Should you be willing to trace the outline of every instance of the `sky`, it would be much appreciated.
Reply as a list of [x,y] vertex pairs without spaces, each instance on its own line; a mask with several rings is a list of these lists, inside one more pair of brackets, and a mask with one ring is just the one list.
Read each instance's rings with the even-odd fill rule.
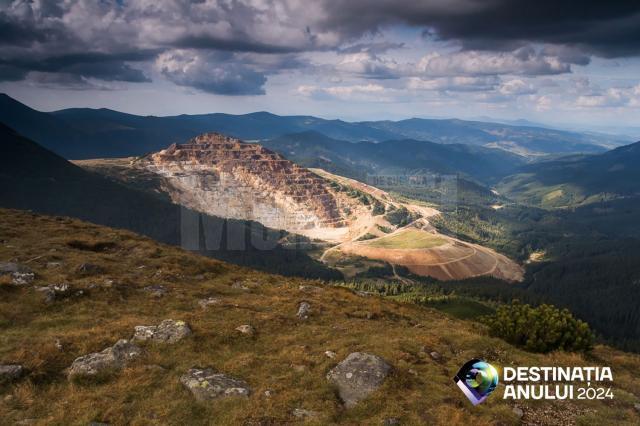
[[565,127],[614,128],[640,127],[640,1],[487,0],[194,0],[0,0],[0,90],[36,109],[47,111],[72,107],[107,108],[144,115],[169,115],[217,112],[240,113],[268,111],[278,114],[304,114],[355,121],[423,117],[491,118],[505,120],[523,119]]

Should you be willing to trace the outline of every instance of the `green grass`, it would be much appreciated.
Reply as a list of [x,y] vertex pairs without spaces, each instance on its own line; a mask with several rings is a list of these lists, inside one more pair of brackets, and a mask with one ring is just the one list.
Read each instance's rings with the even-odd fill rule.
[[[615,373],[614,402],[582,401],[560,405],[522,402],[527,418],[538,419],[537,410],[544,410],[544,416],[572,412],[572,424],[608,424],[614,416],[617,425],[638,425],[640,416],[633,406],[640,392],[635,372],[640,370],[640,357],[598,345],[590,355],[560,352],[545,355],[528,353],[488,334],[484,325],[460,320],[431,308],[375,296],[363,297],[348,289],[327,286],[322,282],[277,276],[222,263],[124,231],[97,226],[71,219],[49,217],[0,209],[0,260],[26,261],[36,274],[35,286],[65,282],[84,293],[47,305],[31,286],[15,287],[0,276],[0,363],[20,363],[29,373],[14,384],[0,384],[0,424],[15,424],[27,419],[35,425],[86,425],[94,420],[116,425],[181,424],[262,425],[299,424],[291,413],[294,407],[317,411],[321,416],[307,425],[380,425],[388,417],[399,417],[402,424],[473,425],[518,424],[510,402],[502,400],[501,389],[483,405],[474,408],[454,386],[451,377],[466,360],[482,356],[499,368],[506,365],[592,365],[595,358],[598,364],[611,366]],[[104,349],[122,338],[130,338],[136,325],[154,325],[167,318],[186,320],[194,334],[174,345],[143,344],[143,355],[121,371],[94,383],[74,383],[67,380],[63,371],[79,356]],[[351,352],[365,351],[385,358],[395,369],[380,389],[353,409],[344,409],[325,374]],[[178,380],[192,366],[208,367],[247,381],[254,393],[248,398],[198,403]],[[456,315],[478,314],[480,307],[463,301],[460,305],[433,306]],[[76,267],[84,262],[101,266],[105,272],[91,276],[76,274]],[[295,315],[299,301],[309,301],[313,312],[308,320],[298,320]],[[169,292],[157,300],[142,289],[150,284],[162,284]],[[233,329],[241,324],[252,324],[258,332],[252,337],[242,336]],[[196,305],[199,299],[214,296],[222,302],[203,310]],[[300,284],[320,287],[318,291],[300,291]],[[427,352],[436,350],[443,357],[435,362]],[[61,268],[47,268],[47,262],[62,262]],[[336,360],[323,355],[328,349],[337,353]],[[240,280],[249,290],[238,289],[232,285]],[[587,418],[576,409],[589,409]]]
[[407,229],[392,235],[383,237],[369,242],[368,245],[378,248],[399,249],[427,249],[440,246],[448,242],[445,238],[423,231],[416,229]]

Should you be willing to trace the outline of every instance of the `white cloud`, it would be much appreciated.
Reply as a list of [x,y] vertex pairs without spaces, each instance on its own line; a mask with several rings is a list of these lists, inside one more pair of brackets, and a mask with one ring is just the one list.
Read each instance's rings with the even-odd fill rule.
[[482,76],[478,77],[464,76],[459,76],[455,77],[442,77],[430,79],[425,79],[414,77],[410,78],[406,87],[411,90],[424,90],[447,91],[456,92],[479,91],[493,90],[500,82],[499,78],[495,76]]
[[520,79],[513,79],[502,83],[498,89],[501,94],[508,96],[518,96],[523,95],[532,94],[536,93],[536,89],[532,85],[527,83]]
[[461,51],[448,54],[433,52],[423,57],[417,65],[417,71],[424,75],[433,77],[457,75],[477,76],[486,75],[549,75],[567,73],[571,72],[571,64],[561,61],[557,56],[546,56],[530,47],[524,47],[512,52],[465,51]]

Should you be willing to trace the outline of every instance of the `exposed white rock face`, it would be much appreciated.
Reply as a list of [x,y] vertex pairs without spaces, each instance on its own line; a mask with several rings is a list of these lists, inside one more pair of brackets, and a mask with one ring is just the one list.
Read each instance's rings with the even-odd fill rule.
[[164,177],[169,186],[168,191],[173,201],[194,209],[214,216],[257,221],[270,228],[296,231],[314,228],[334,228],[344,226],[344,218],[333,193],[324,180],[310,171],[293,163],[276,153],[254,144],[248,144],[236,139],[213,133],[209,133],[197,137],[184,144],[174,144],[166,149],[143,158],[141,162],[143,167]]

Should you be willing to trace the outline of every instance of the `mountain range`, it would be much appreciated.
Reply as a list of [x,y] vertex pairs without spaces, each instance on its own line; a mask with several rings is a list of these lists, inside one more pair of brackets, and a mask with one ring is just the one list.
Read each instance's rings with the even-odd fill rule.
[[496,123],[450,119],[427,119],[415,118],[398,121],[347,122],[342,120],[328,120],[311,116],[280,116],[265,112],[236,115],[218,113],[159,117],[128,114],[106,109],[74,108],[51,112],[39,112],[2,93],[0,97],[0,121],[27,137],[37,141],[47,148],[68,159],[138,156],[163,148],[175,142],[179,143],[206,132],[218,132],[245,140],[273,139],[287,134],[314,131],[334,139],[356,142],[362,141],[375,142],[410,139],[444,144],[453,143],[497,148],[531,158],[554,154],[603,152],[607,149],[628,142],[613,136],[597,135],[530,126],[518,126]]
[[520,202],[546,207],[567,207],[604,201],[614,198],[636,196],[640,195],[638,184],[640,180],[640,141],[597,155],[587,155],[567,156],[551,161],[544,161],[519,167],[516,173],[503,179],[496,187],[500,192]]

